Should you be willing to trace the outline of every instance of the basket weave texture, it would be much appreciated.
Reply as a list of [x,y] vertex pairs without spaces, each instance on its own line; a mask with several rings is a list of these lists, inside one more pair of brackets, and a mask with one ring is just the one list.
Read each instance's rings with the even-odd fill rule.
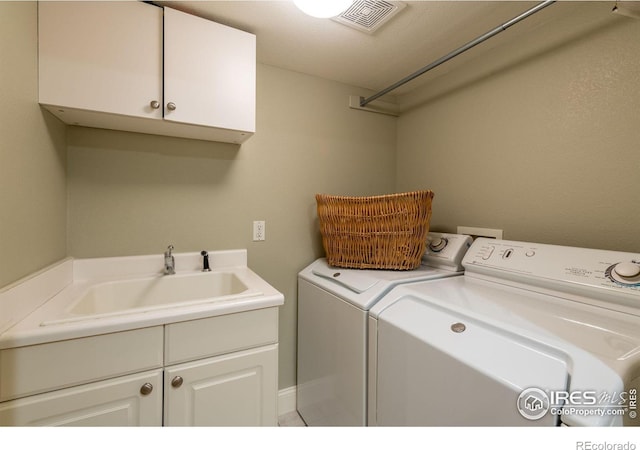
[[417,268],[425,251],[431,215],[431,206],[434,193],[428,190],[396,194],[366,197],[351,197],[316,194],[317,209],[323,244],[329,265],[345,268],[409,270]]

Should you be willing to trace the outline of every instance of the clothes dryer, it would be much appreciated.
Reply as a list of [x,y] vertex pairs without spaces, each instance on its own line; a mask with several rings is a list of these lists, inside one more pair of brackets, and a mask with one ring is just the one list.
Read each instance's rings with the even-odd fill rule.
[[367,392],[368,312],[375,303],[396,285],[456,276],[462,273],[461,260],[472,241],[471,236],[431,232],[428,236],[428,245],[420,267],[411,271],[342,269],[329,266],[324,258],[318,259],[300,272],[298,276],[298,318],[297,409],[304,421],[311,426],[363,426],[367,424]]
[[640,254],[479,238],[475,241],[463,259],[464,276],[396,287],[371,309],[369,330],[372,337],[370,351],[371,371],[370,424],[398,426],[509,426],[559,425],[586,426],[639,425],[637,395],[640,385]]

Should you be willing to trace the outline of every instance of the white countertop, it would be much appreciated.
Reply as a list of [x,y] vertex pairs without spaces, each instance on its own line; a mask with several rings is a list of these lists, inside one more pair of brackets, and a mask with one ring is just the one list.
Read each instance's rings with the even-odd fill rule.
[[[176,304],[91,316],[74,316],[68,313],[71,307],[89,288],[103,283],[147,277],[162,277],[164,260],[162,254],[141,256],[85,259],[66,259],[0,290],[0,349],[10,348],[142,328],[282,305],[285,297],[247,267],[246,249],[212,252],[208,252],[212,272],[232,272],[250,288],[239,295],[182,304]],[[176,275],[199,273],[202,265],[200,253],[175,253]]]

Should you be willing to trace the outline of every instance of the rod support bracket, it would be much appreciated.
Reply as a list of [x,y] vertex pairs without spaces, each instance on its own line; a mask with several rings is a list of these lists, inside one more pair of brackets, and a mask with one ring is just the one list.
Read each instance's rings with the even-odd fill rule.
[[351,109],[355,109],[369,112],[388,115],[398,117],[399,113],[398,106],[392,103],[385,102],[381,101],[377,101],[373,102],[367,106],[362,106],[365,98],[361,96],[351,95],[349,98],[349,106]]

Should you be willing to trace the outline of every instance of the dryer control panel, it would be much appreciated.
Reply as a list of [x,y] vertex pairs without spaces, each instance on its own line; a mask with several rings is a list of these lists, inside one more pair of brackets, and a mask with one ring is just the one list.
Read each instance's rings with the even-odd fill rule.
[[593,297],[615,304],[621,304],[640,309],[640,254],[593,249],[482,238],[477,238],[462,261],[468,275],[478,274],[551,289],[557,289],[578,295]]
[[446,268],[452,270],[459,271],[463,270],[462,263],[463,258],[473,241],[471,237],[467,235],[429,232],[427,239],[427,247],[421,261],[426,265],[433,267]]

